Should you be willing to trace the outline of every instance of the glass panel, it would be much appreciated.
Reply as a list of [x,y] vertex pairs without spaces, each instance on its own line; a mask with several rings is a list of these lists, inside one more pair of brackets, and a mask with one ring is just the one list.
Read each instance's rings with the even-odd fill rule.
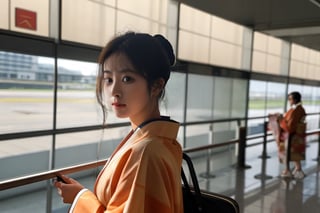
[[305,73],[307,72],[306,68],[307,68],[304,63],[299,61],[291,60],[290,69],[290,76],[293,77],[304,77]]
[[[187,121],[194,121],[209,120],[213,119],[213,97],[212,93],[214,84],[213,81],[213,77],[209,76],[204,76],[200,75],[190,74],[188,78],[188,83],[187,116]],[[208,94],[209,95],[204,95],[204,94]]]
[[[320,111],[320,89],[315,87],[308,86],[304,86],[303,89],[302,99],[302,103],[305,109],[307,114],[310,113],[319,113]],[[306,118],[307,126],[307,130],[311,130],[318,129],[320,124],[319,120],[320,116],[318,114],[316,115],[308,115]],[[309,142],[310,141],[318,141],[319,139],[319,135],[312,135],[307,137]]]
[[102,111],[101,113],[96,101],[95,92],[96,75],[97,69],[97,64],[93,63],[62,59],[58,59],[58,89],[57,112],[57,127],[60,128],[68,127],[89,125],[98,124],[102,124]]
[[179,28],[184,30],[186,31],[190,31],[194,33],[199,34],[206,36],[210,36],[210,27],[211,15],[202,11],[196,9],[188,6],[184,4],[181,4],[180,11]]
[[[264,116],[267,114],[265,113],[266,107],[266,95],[267,83],[262,81],[251,80],[250,82],[249,95],[249,100],[248,117],[251,118],[257,117]],[[263,129],[264,119],[256,118],[254,119],[249,119],[248,122],[248,135],[254,134],[258,134],[263,132]]]
[[268,39],[267,35],[260,33],[256,31],[254,32],[254,36],[253,49],[259,51],[266,52],[267,50],[267,45]]
[[[0,103],[0,133],[20,132],[27,131],[48,129],[52,128],[53,122],[53,82],[54,76],[53,59],[21,54],[0,51]],[[49,62],[52,64],[43,63],[44,60]]]
[[289,63],[289,43],[284,41],[280,39],[265,35],[261,33],[255,32],[254,37],[252,63],[252,70],[259,72],[266,73],[274,74],[287,75],[288,71]]
[[[5,213],[12,212],[12,213],[17,212],[26,212],[41,213],[46,212],[47,191],[46,188],[47,181],[43,181],[35,183],[26,185],[27,186],[16,187],[16,188],[0,191],[0,200],[1,212]],[[60,201],[61,203],[61,198]]]
[[273,55],[267,55],[267,59],[266,70],[264,70],[268,73],[273,74],[271,73],[276,74],[280,74],[280,66],[281,58],[277,56]]
[[[222,78],[218,77],[214,79],[214,105],[213,110],[214,118],[215,120],[225,118],[229,118],[231,117],[232,105],[232,79]],[[209,92],[206,94],[210,94]]]
[[[203,125],[190,125],[186,127],[186,148],[192,148],[196,147],[203,146],[210,144],[209,138],[212,134],[210,133],[211,125],[212,124],[205,124]],[[202,154],[208,152],[204,150]]]
[[231,22],[215,16],[211,16],[211,37],[217,39],[217,40],[226,41],[226,43],[230,43],[240,45],[242,45],[243,41],[243,31],[244,27],[241,26]]
[[274,55],[281,56],[282,48],[282,41],[280,39],[269,36],[268,37],[267,52]]
[[253,51],[252,64],[252,70],[255,71],[259,72],[263,72],[265,71],[265,67],[267,59],[267,54],[262,52],[257,51]]
[[155,0],[151,1],[147,0],[134,0],[136,1],[128,0],[118,0],[117,3],[117,7],[119,10],[123,10],[131,14],[133,14],[137,15],[141,17],[142,16],[148,19],[155,21],[160,22],[164,24],[166,23],[168,2],[167,0]]
[[265,109],[266,101],[265,94],[266,96],[267,83],[262,81],[252,80],[250,81],[249,94],[249,106],[248,117],[252,117],[263,116],[265,115]]
[[0,27],[2,29],[4,29],[8,30],[9,28],[9,1],[0,1],[0,14],[1,12]]
[[291,52],[291,59],[296,60],[302,61],[306,62],[308,57],[307,48],[304,47],[293,43],[292,42],[291,49],[292,47]]
[[25,175],[35,174],[36,173],[46,171],[49,169],[49,152],[51,149],[51,137],[50,136],[46,137],[37,137],[5,141],[1,141],[0,146],[0,170],[5,172],[0,172],[0,180],[4,180]]
[[247,93],[248,88],[247,87],[247,80],[239,79],[232,79],[233,84],[232,88],[231,97],[232,95],[231,106],[232,106],[231,111],[231,117],[236,117],[236,118],[240,117],[241,118],[245,117],[246,113]]
[[242,55],[242,47],[220,41],[216,40],[211,40],[210,53],[210,64],[212,64],[220,66],[237,68],[241,69]]
[[210,39],[207,37],[202,36],[179,30],[178,53],[178,58],[182,60],[194,61],[197,62],[208,63],[209,61],[209,57]]
[[147,33],[154,34],[159,33],[165,35],[166,35],[166,26],[164,25],[146,18],[131,14],[120,11],[118,11],[117,14],[117,27],[116,31],[118,32],[129,31],[127,30],[134,31]]
[[311,90],[307,97],[304,93],[305,98],[303,98],[303,103],[304,105],[308,105],[311,107],[308,107],[311,113],[312,112],[320,112],[320,89],[317,87],[311,87]]
[[179,122],[183,122],[184,120],[183,115],[184,117],[184,110],[185,96],[185,92],[186,74],[173,72],[171,75],[166,87],[165,99],[161,102],[161,111],[163,115],[168,115],[173,119]]
[[[237,132],[238,132],[237,129],[238,128],[237,123],[236,121],[232,122],[228,122],[218,123],[213,124],[213,132],[212,136],[213,144],[217,144],[222,143],[229,141],[238,137]],[[225,147],[221,149],[224,150],[225,148]],[[217,150],[216,148],[215,150]]]
[[269,82],[267,84],[267,90],[266,95],[267,93],[266,108],[266,115],[268,115],[270,113],[283,113],[287,95],[285,92],[286,92],[286,85],[281,83],[277,83]]
[[85,132],[73,133],[58,135],[56,136],[55,167],[58,168],[93,161],[100,159],[105,159],[109,157],[121,141],[129,132],[131,128],[129,125],[128,127],[116,128],[108,128],[103,131],[101,130]]
[[[314,89],[310,86],[308,86],[304,85],[302,91],[300,91],[302,98],[301,96],[302,102],[302,103],[306,111],[306,113],[310,113],[314,112],[313,109],[312,101],[313,103],[312,97],[313,99],[312,94],[312,90]],[[319,112],[318,110],[315,112]]]
[[72,41],[100,46],[104,46],[107,41],[115,34],[115,10],[113,6],[115,5],[114,0],[93,1],[81,0],[62,0],[62,18],[61,35],[62,39]]
[[29,1],[21,0],[10,0],[10,28],[11,30],[25,33],[38,35],[43,36],[49,36],[49,0],[27,0]]
[[310,63],[315,64],[313,65],[318,65],[319,67],[320,63],[320,51],[312,50],[310,50],[309,57]]
[[295,77],[314,80],[320,80],[320,52],[318,51],[313,50],[294,44],[292,44],[291,59],[290,64],[291,62],[290,71],[290,76]]

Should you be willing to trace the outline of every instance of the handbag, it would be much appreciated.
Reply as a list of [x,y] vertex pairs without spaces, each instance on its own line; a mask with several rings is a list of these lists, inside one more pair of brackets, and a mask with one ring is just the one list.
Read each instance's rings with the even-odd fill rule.
[[191,179],[192,183],[191,187],[188,182],[185,174],[182,166],[181,170],[183,199],[184,211],[186,213],[207,213],[211,212],[218,213],[238,213],[240,212],[238,203],[233,199],[227,196],[202,190],[200,189],[197,177],[194,168],[191,158],[185,153],[183,153],[183,159],[187,164]]

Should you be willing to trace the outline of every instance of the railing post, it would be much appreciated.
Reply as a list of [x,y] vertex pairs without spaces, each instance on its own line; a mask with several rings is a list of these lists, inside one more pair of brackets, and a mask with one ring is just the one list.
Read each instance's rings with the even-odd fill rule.
[[319,162],[320,158],[320,132],[318,132],[318,156],[317,157]]
[[261,158],[269,158],[271,157],[267,155],[266,147],[267,143],[267,135],[268,127],[268,123],[269,122],[265,121],[263,126],[264,130],[263,143],[263,147],[261,156],[258,157]]
[[239,140],[238,147],[238,165],[237,163],[238,168],[243,168],[245,169],[250,168],[252,167],[245,164],[245,163],[246,139],[246,127],[239,127],[238,136]]
[[318,131],[317,135],[318,133],[318,151],[317,158],[313,160],[320,162],[320,131]]
[[[212,149],[208,149],[207,152],[207,157],[206,168],[206,172],[200,174],[201,177],[206,178],[214,178],[215,176],[214,174],[210,172],[211,168],[211,161]],[[208,141],[208,145],[213,145],[213,124],[211,124],[209,128]]]
[[268,123],[266,120],[264,123],[264,131],[263,142],[263,146],[262,155],[258,157],[262,159],[261,166],[261,173],[254,176],[257,179],[261,179],[262,181],[262,185],[264,186],[266,178],[267,179],[272,179],[272,176],[266,174],[266,159],[271,157],[269,156],[268,156],[266,151],[267,137]]

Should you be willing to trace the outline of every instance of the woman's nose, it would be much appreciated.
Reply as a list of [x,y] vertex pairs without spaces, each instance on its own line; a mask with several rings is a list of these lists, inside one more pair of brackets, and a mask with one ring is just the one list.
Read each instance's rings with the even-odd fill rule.
[[111,95],[114,97],[119,97],[117,98],[121,97],[121,87],[119,83],[115,82],[114,83],[112,88]]

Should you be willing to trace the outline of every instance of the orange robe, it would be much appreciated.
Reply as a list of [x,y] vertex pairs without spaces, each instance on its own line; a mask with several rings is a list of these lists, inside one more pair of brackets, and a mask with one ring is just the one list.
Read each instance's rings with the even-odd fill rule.
[[305,121],[306,113],[304,109],[301,104],[302,103],[300,103],[290,109],[285,115],[283,119],[280,120],[280,124],[281,130],[287,133],[285,138],[282,139],[286,140],[286,152],[290,152],[289,159],[287,160],[292,161],[296,161],[305,160],[305,156],[306,142],[305,140],[306,136],[306,125]]
[[304,109],[301,104],[297,104],[297,105],[288,110],[283,118],[279,118],[280,114],[273,114],[269,115],[269,127],[272,131],[274,135],[278,148],[278,153],[279,161],[282,163],[286,162],[287,156],[289,161],[299,161],[305,159],[305,154],[306,144],[305,137],[306,127],[305,118],[306,114]]
[[70,209],[72,213],[98,212],[121,213],[119,212],[134,213],[183,213],[183,204],[181,182],[182,149],[180,145],[176,140],[179,127],[179,123],[168,120],[156,120],[146,124],[140,128],[130,132],[123,140],[114,152],[100,173],[96,180],[94,193],[86,189],[79,192]]

